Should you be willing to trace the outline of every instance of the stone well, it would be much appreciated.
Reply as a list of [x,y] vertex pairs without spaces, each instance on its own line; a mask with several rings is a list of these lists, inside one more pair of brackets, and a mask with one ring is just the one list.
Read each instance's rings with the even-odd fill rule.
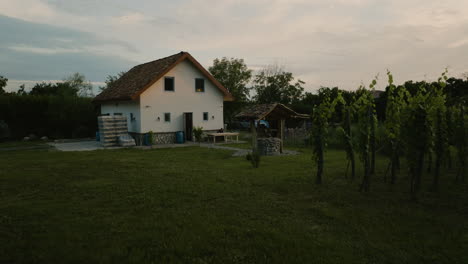
[[280,155],[280,151],[281,139],[273,137],[270,137],[266,138],[258,138],[257,140],[258,150],[260,155],[267,156]]

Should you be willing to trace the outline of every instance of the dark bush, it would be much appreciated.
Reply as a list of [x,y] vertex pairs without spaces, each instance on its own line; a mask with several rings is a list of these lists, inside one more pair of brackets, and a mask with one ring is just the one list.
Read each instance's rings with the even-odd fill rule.
[[32,133],[41,137],[46,136],[50,138],[60,138],[83,137],[93,136],[97,128],[97,110],[96,106],[92,104],[92,98],[76,97],[48,96],[20,95],[8,94],[0,96],[0,120],[4,120],[9,126],[11,138],[19,139]]
[[260,163],[260,155],[258,151],[252,151],[254,152],[249,152],[246,156],[246,160],[250,161],[252,165],[254,168],[258,168]]
[[0,141],[6,139],[10,137],[10,130],[8,124],[4,122],[6,121],[0,120]]

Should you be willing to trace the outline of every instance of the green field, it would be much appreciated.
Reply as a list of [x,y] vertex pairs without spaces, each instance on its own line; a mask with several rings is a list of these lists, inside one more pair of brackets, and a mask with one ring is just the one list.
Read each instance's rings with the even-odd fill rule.
[[[381,170],[372,180],[370,193],[358,193],[358,180],[344,179],[345,157],[342,151],[328,150],[323,186],[314,185],[313,168],[309,149],[297,156],[263,157],[259,168],[255,169],[242,157],[232,157],[230,151],[193,147],[187,148],[143,150],[132,149],[85,152],[61,152],[45,150],[0,151],[0,263],[260,263],[468,263],[468,198],[467,185],[453,184],[453,174],[445,174],[438,193],[427,192],[427,182],[416,203],[410,200],[408,181],[403,170],[397,184],[393,186],[383,183]],[[377,169],[386,168],[386,160],[379,158]]]

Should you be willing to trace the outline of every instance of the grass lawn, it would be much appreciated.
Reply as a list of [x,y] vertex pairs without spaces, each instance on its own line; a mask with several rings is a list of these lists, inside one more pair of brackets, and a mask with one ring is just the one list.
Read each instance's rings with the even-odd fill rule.
[[[445,175],[440,193],[420,192],[418,203],[409,200],[407,178],[400,178],[396,186],[385,185],[381,179],[381,170],[373,180],[370,194],[358,193],[358,181],[344,180],[345,155],[340,151],[328,151],[323,186],[314,185],[312,161],[308,151],[297,156],[263,157],[259,168],[254,170],[244,157],[232,157],[230,151],[190,147],[186,148],[142,150],[131,149],[84,152],[63,152],[43,150],[29,150],[0,152],[0,263],[169,263],[180,262],[203,263],[466,263],[468,259],[468,198],[467,185],[452,184],[452,175]],[[378,159],[379,168],[384,168],[387,162]]]
[[252,148],[251,143],[229,143],[225,144],[222,144],[222,146],[231,147],[242,149],[250,149]]
[[5,149],[17,148],[19,149],[23,148],[40,147],[47,147],[47,142],[36,140],[34,141],[14,141],[0,142],[0,150]]

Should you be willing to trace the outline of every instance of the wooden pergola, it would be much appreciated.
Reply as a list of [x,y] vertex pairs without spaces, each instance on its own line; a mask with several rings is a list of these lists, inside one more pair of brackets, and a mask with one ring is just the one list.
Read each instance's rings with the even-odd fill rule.
[[281,139],[280,153],[284,153],[283,152],[284,128],[286,119],[307,119],[311,116],[303,114],[299,114],[282,104],[278,103],[272,104],[265,104],[253,105],[244,109],[243,111],[236,115],[236,119],[246,120],[250,120],[250,127],[252,134],[252,146],[253,150],[257,150],[257,133],[258,121],[263,120],[276,121],[279,133],[277,136]]

